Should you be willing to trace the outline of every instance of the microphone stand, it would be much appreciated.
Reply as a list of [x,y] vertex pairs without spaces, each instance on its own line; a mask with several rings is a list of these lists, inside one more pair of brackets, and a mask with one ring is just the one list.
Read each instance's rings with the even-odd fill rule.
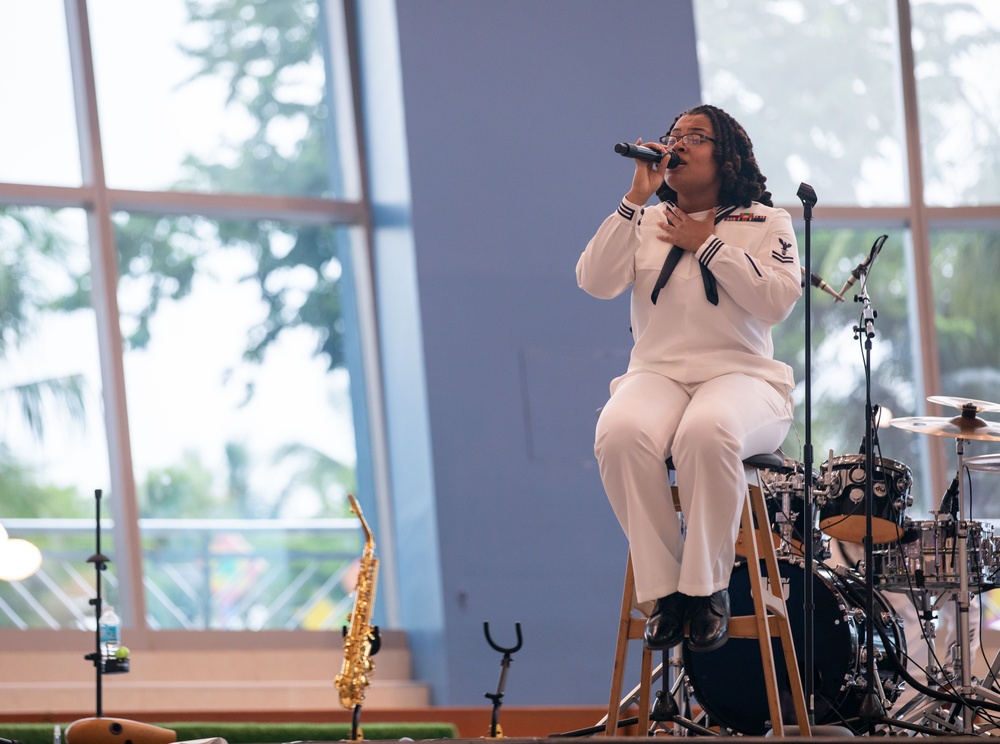
[[[813,464],[811,394],[811,294],[807,280],[804,301],[804,381],[805,395],[803,465],[804,489],[803,498],[804,618],[803,690],[810,725],[814,724],[814,652],[813,629],[814,605],[813,568],[814,557],[813,510]],[[803,182],[796,193],[803,205],[804,227],[804,261],[807,277],[812,275],[811,256],[811,232],[812,208],[817,201],[815,190],[809,185]]]
[[859,706],[859,718],[872,724],[885,721],[885,710],[882,699],[876,693],[882,688],[875,671],[874,620],[874,569],[873,531],[874,467],[874,439],[875,421],[871,395],[871,360],[872,340],[875,336],[874,321],[876,314],[873,310],[867,291],[867,278],[871,261],[859,268],[862,293],[854,296],[854,301],[864,303],[860,324],[854,327],[855,339],[864,338],[864,359],[866,398],[865,413],[865,470],[866,474],[865,495],[865,518],[866,532],[863,539],[865,555],[865,622],[866,626],[865,667],[865,691]]

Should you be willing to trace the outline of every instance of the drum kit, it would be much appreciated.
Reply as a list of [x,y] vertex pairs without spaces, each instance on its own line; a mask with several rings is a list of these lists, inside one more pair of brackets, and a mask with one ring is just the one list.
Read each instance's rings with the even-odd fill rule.
[[[812,718],[810,727],[827,726],[826,735],[1000,735],[1000,652],[982,680],[973,679],[969,612],[973,596],[1000,587],[1000,542],[990,523],[967,520],[964,478],[973,470],[1000,474],[1000,453],[965,459],[964,445],[971,441],[1000,442],[1000,423],[981,419],[980,413],[1000,413],[1000,404],[958,397],[932,396],[927,401],[960,411],[958,416],[893,418],[887,424],[902,430],[956,440],[957,474],[932,519],[919,521],[906,516],[913,481],[907,465],[881,456],[875,431],[881,425],[871,400],[871,355],[875,316],[866,287],[869,272],[887,236],[882,235],[851,276],[861,281],[862,320],[853,327],[854,338],[863,342],[866,384],[865,437],[861,455],[831,456],[815,470],[812,463],[810,394],[811,344],[807,294],[805,353],[805,464],[786,459],[781,467],[760,472],[798,664]],[[671,659],[652,673],[663,682],[651,720],[674,724],[673,733],[763,735],[771,728],[758,639],[732,638],[716,651],[693,653],[685,646],[680,659]],[[908,653],[902,612],[914,609],[929,660],[921,682],[906,665],[916,654]],[[733,616],[753,615],[748,566],[738,563],[732,571],[729,590]],[[955,638],[947,664],[937,661],[934,620],[953,603]],[[799,188],[807,223],[805,265],[809,266],[809,221],[816,194],[805,183]],[[778,641],[773,639],[777,680],[788,678]],[[622,708],[639,701],[639,686],[622,701]],[[862,560],[851,559],[863,545]],[[834,547],[844,560],[832,561]]]
[[[1000,655],[992,664],[986,685],[972,679],[969,610],[972,595],[1000,587],[1000,544],[990,523],[966,520],[962,475],[967,469],[1000,473],[1000,453],[965,459],[964,444],[971,440],[1000,442],[1000,423],[985,421],[977,414],[1000,412],[1000,404],[936,396],[928,401],[960,409],[959,416],[895,418],[888,424],[904,430],[955,439],[959,473],[932,520],[914,521],[906,515],[913,480],[906,464],[876,456],[870,484],[865,455],[832,456],[813,472],[813,526],[806,531],[803,517],[806,480],[803,465],[787,459],[782,467],[761,472],[785,595],[801,667],[804,622],[793,622],[805,605],[804,541],[811,532],[815,562],[811,574],[815,634],[814,722],[846,727],[855,733],[1000,734],[1000,692],[991,688],[1000,674]],[[721,648],[708,654],[683,651],[681,688],[690,692],[713,724],[740,735],[764,735],[770,726],[756,639],[732,639]],[[909,669],[903,621],[889,594],[912,604],[933,661],[936,614],[954,604],[956,637],[950,661],[926,666],[926,681],[919,681]],[[753,614],[746,564],[738,564],[731,575],[730,592],[733,615]],[[865,507],[871,507],[871,566],[849,560],[869,534]],[[873,719],[866,714],[865,697],[878,697],[880,715]],[[866,612],[866,584],[875,584],[872,613]],[[868,669],[866,648],[873,648],[873,668]],[[846,560],[836,563],[830,553],[839,552]],[[904,694],[908,686],[917,694]]]

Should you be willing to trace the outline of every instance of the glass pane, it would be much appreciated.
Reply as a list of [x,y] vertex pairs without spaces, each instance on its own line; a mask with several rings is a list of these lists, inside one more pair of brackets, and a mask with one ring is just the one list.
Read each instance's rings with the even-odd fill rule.
[[734,3],[727,0],[694,0],[703,99],[728,111],[744,126],[753,141],[756,156],[776,203],[793,204],[801,181],[814,187],[822,205],[901,205],[908,200],[895,19],[891,1],[850,0],[834,3],[814,3],[797,0],[761,3]]
[[64,186],[78,186],[81,182],[80,162],[63,4],[62,0],[36,0],[32,2],[0,2],[0,98],[4,103],[6,114],[0,118],[0,181],[18,183]]
[[356,456],[350,385],[344,358],[345,323],[341,305],[342,274],[338,256],[351,247],[349,229],[271,222],[218,222],[196,217],[164,218],[121,213],[116,216],[121,272],[118,294],[125,351],[124,363],[145,565],[148,620],[151,628],[339,628],[344,622],[353,585],[343,579],[361,549],[358,519],[350,516],[345,495],[355,490]]
[[[992,280],[1000,269],[1000,229],[988,230],[935,230],[931,232],[932,272],[934,279],[934,303],[943,390],[950,396],[1000,403],[1000,328],[995,320],[1000,316],[1000,300]],[[967,518],[1000,519],[1000,492],[997,488],[999,475],[995,472],[971,472],[971,501],[967,499]],[[965,445],[965,456],[990,454],[1000,449],[996,443],[976,440]],[[997,413],[982,413],[979,417],[992,422],[1000,421]],[[957,471],[957,456],[953,445],[951,461]],[[957,411],[942,411],[940,415],[957,416]]]
[[[886,425],[892,416],[909,416],[925,414],[918,372],[919,355],[912,290],[908,234],[893,230],[885,242],[866,284],[871,310],[876,315],[871,342],[871,403],[880,407],[882,424],[877,428],[877,456],[894,461],[909,470],[914,483],[911,495],[915,503],[907,512],[923,514],[929,501],[929,472],[924,471],[927,443],[918,435]],[[862,324],[863,302],[852,301],[862,290],[860,281],[847,291],[844,303],[835,302],[831,296],[813,287],[811,300],[812,436],[815,469],[831,458],[860,456],[865,438],[867,353],[864,336],[856,338],[855,328]],[[846,229],[812,231],[812,270],[839,292],[851,271],[867,256],[879,232]],[[804,301],[799,300],[791,317],[774,329],[775,355],[793,367],[796,381],[796,422],[783,447],[786,456],[802,461],[805,429],[805,350]],[[800,252],[804,245],[804,235],[798,235]]]
[[344,197],[345,182],[356,183],[355,175],[343,176],[338,147],[331,146],[340,117],[329,102],[321,43],[321,14],[314,0],[276,0],[265,3],[238,0],[228,3],[169,0],[150,4],[118,0],[95,0],[90,4],[96,75],[108,184],[117,188]]
[[[76,210],[51,211],[39,208],[0,209],[0,453],[0,519],[12,537],[29,539],[41,549],[44,563],[38,573],[22,582],[0,582],[0,627],[93,627],[92,608],[87,604],[95,581],[93,565],[85,560],[95,553],[95,489],[106,489],[109,478],[95,314],[90,305],[90,268],[84,212]],[[102,540],[102,552],[114,556],[110,520]],[[114,563],[105,574],[111,601],[116,601]]]
[[912,0],[913,39],[917,84],[926,202],[937,206],[1000,204],[1000,77],[995,73],[1000,67],[1000,5],[994,0],[967,0],[958,4],[952,0]]

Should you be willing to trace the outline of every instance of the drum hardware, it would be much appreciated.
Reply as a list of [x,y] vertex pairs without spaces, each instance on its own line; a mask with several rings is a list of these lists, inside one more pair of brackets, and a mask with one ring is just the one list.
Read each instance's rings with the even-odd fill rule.
[[[707,715],[704,710],[695,710],[691,703],[692,689],[679,657],[669,657],[669,650],[663,652],[664,661],[652,668],[650,679],[652,685],[661,680],[661,689],[657,691],[650,715],[650,731],[642,735],[654,735],[660,730],[677,735],[689,735],[667,729],[668,723],[698,735],[715,736],[719,733],[705,726]],[[641,682],[620,700],[618,708],[618,727],[638,725],[639,717],[621,718],[621,714],[640,702]],[[586,737],[605,732],[609,715],[605,714],[596,725],[565,732],[549,734],[549,738]]]
[[[965,469],[964,446],[967,441],[1000,441],[1000,425],[980,419],[977,413],[1000,411],[1000,405],[981,401],[933,396],[928,401],[958,407],[961,411],[960,415],[952,418],[936,417],[918,417],[895,419],[890,424],[901,429],[939,436],[955,437],[958,467],[957,520],[954,524],[954,543],[957,548],[958,587],[949,589],[954,595],[956,616],[959,681],[957,692],[961,702],[957,710],[961,712],[963,733],[970,734],[974,732],[974,719],[978,708],[999,709],[1000,696],[992,690],[973,682],[971,674],[971,639],[969,619],[970,594],[969,557],[969,540],[970,524],[965,517]],[[976,550],[981,550],[977,541]]]
[[[900,728],[930,735],[940,735],[947,732],[961,733],[961,729],[955,723],[958,713],[967,704],[952,682],[954,678],[943,674],[939,676],[941,670],[928,666],[924,670],[928,675],[927,684],[921,684],[906,668],[907,651],[905,646],[895,643],[903,626],[902,618],[891,612],[880,612],[872,626],[883,642],[876,652],[876,664],[890,664],[896,674],[891,676],[880,665],[878,679],[890,709],[904,691],[904,681],[921,694],[907,702],[889,718],[880,722],[891,729]],[[843,586],[854,602],[862,601],[857,580],[847,581]],[[835,570],[841,578],[858,577],[859,571],[839,565]],[[1000,710],[997,703],[985,700],[976,704],[981,708],[992,711]],[[927,608],[926,596],[929,592],[924,590],[924,608]],[[929,611],[924,618],[933,617]]]
[[[777,536],[776,551],[778,555],[789,555],[804,556],[805,510],[804,496],[807,487],[804,467],[802,463],[786,458],[782,467],[760,469],[761,484],[771,521],[772,532]],[[818,511],[814,510],[811,530],[814,553],[822,558],[829,557],[829,538],[822,533],[817,523]],[[829,491],[829,479],[813,470],[813,503],[825,502],[825,493]]]

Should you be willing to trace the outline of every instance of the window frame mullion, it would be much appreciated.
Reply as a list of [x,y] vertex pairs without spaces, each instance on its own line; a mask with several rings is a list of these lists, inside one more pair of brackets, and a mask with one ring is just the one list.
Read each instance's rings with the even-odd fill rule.
[[[130,445],[122,352],[122,338],[118,321],[117,290],[118,271],[114,230],[111,215],[112,205],[105,178],[87,0],[65,0],[66,23],[83,182],[93,199],[86,207],[91,262],[92,300],[96,318],[111,485],[107,511],[102,505],[102,514],[110,514],[114,520],[114,565],[119,584],[118,612],[127,628],[145,628],[145,599],[143,589],[143,564],[138,522],[138,511]],[[95,484],[95,492],[102,485]]]

